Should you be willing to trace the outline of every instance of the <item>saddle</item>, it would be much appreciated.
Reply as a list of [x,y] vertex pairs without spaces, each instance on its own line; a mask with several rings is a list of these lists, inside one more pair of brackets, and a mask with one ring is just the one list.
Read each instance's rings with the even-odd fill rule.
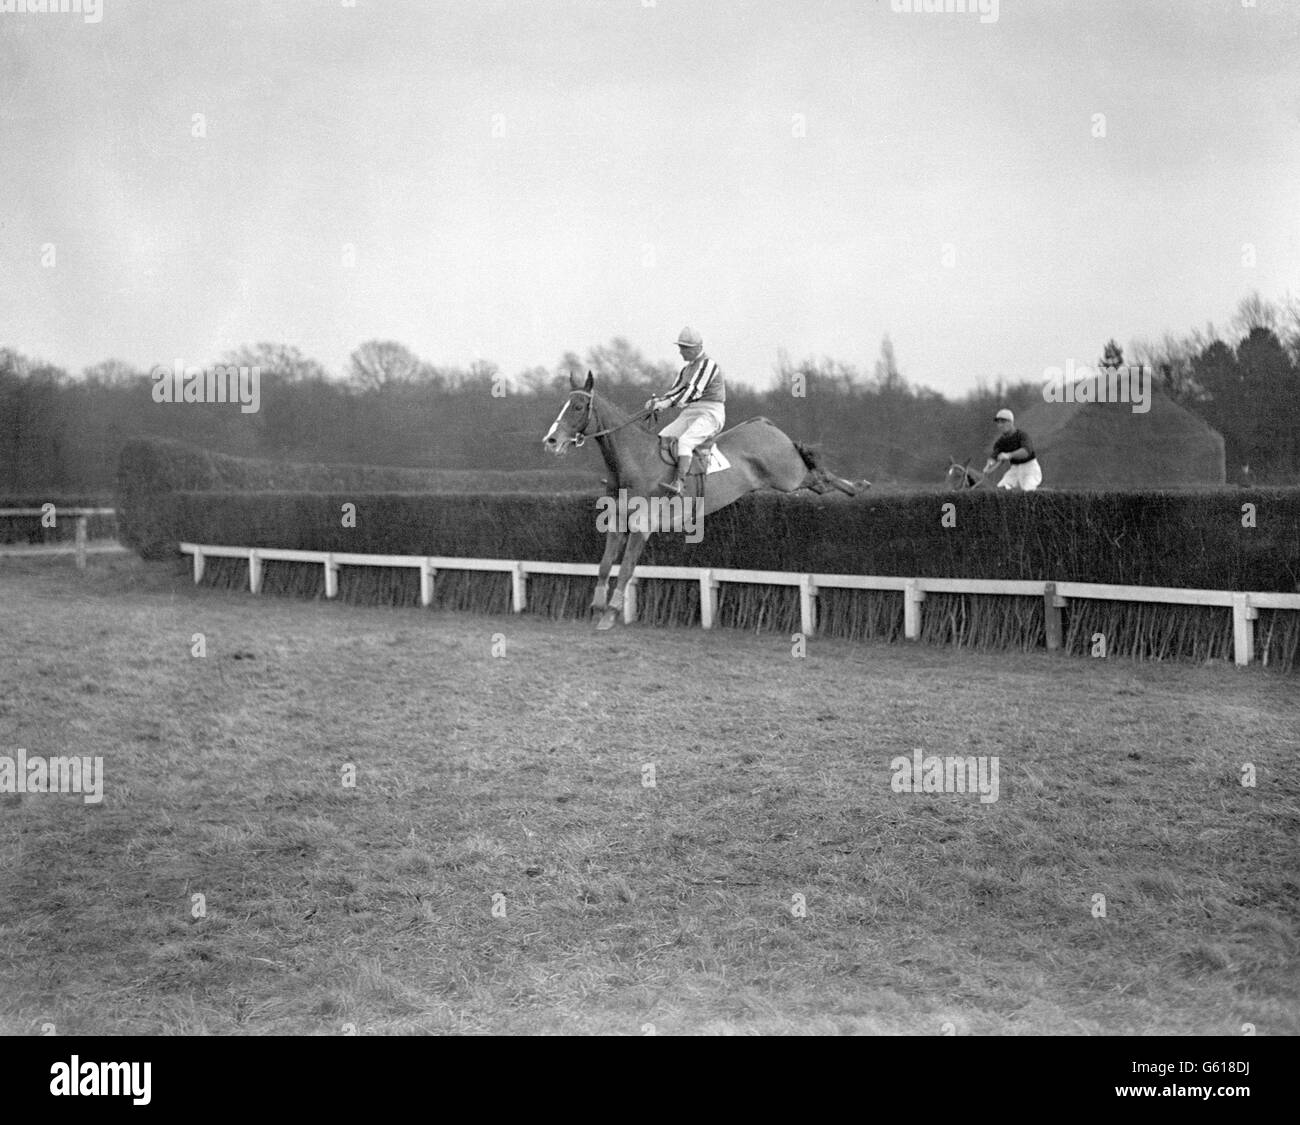
[[[688,472],[688,476],[702,475],[706,473],[716,441],[716,436],[696,446]],[[668,466],[675,466],[677,462],[678,439],[660,437],[659,442],[659,457]]]
[[[704,484],[716,440],[716,436],[696,446],[683,483],[683,495],[702,497],[704,493]],[[659,454],[661,461],[670,466],[676,466],[678,439],[659,437]]]

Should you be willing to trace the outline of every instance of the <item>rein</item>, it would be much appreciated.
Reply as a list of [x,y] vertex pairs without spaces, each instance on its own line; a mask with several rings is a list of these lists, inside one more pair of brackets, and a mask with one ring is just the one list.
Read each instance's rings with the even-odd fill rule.
[[[612,427],[607,428],[594,433],[588,433],[582,428],[575,435],[573,441],[575,446],[581,447],[588,437],[596,439],[607,435],[634,423],[645,420],[655,413],[652,409],[647,409],[631,417],[624,422]],[[570,393],[586,395],[588,400],[583,421],[583,427],[590,421],[594,392],[574,389]]]

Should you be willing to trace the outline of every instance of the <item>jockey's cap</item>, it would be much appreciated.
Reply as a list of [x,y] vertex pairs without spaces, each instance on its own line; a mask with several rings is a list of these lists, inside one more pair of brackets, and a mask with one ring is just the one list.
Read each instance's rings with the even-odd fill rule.
[[689,326],[682,329],[676,341],[678,345],[686,347],[702,347],[702,339],[699,333]]
[[996,413],[995,420],[1000,421],[1014,422],[1014,415],[1009,409],[1003,408]]

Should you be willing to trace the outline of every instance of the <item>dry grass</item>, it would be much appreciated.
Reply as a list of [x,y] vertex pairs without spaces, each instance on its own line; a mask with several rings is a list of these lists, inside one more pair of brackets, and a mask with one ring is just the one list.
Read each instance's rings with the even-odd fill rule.
[[[71,796],[0,797],[0,1031],[28,1033],[51,1021],[61,1033],[619,1033],[934,1033],[950,1022],[959,1033],[1233,1033],[1249,1021],[1263,1034],[1300,1033],[1297,939],[1298,719],[1293,677],[1238,669],[814,640],[800,660],[783,634],[636,628],[598,635],[582,623],[313,603],[194,588],[170,566],[98,559],[84,576],[64,562],[0,563],[6,596],[0,608],[0,752],[102,754],[108,778],[102,806]],[[917,747],[934,754],[999,755],[1001,800],[893,793],[888,761]],[[206,634],[207,657],[190,657],[191,635]],[[1238,784],[1245,762],[1257,767],[1256,788]],[[206,896],[206,918],[191,917],[191,895]],[[1093,894],[1106,895],[1107,918],[1092,917]],[[355,789],[340,783],[344,764],[357,766]],[[805,896],[807,917],[791,916],[792,895]],[[642,786],[643,765],[654,764],[657,786]]]

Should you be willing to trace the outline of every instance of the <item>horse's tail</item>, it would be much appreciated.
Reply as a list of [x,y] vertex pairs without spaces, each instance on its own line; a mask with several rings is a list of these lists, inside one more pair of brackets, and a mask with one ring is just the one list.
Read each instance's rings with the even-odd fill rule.
[[[837,477],[824,468],[820,452],[815,448],[795,440],[793,444],[809,472],[812,481],[811,488],[820,493],[826,491],[828,487],[836,489],[848,495],[856,495],[858,491],[857,485]],[[870,487],[869,482],[864,482],[866,487]]]
[[794,441],[794,445],[805,465],[812,472],[822,468],[820,453],[812,447],[802,442]]

